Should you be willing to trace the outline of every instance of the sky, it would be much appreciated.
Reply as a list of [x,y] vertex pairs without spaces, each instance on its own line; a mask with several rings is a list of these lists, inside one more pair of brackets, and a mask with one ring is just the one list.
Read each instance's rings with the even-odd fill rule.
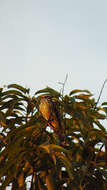
[[[97,99],[103,83],[107,76],[107,9],[107,1],[105,0],[58,0],[0,0],[0,86],[7,85],[13,83],[17,83],[31,89],[32,93],[47,86],[60,90],[61,86],[58,82],[64,82],[66,74],[68,73],[68,78],[65,87],[65,93],[69,93],[73,89],[87,89],[91,91]],[[107,101],[106,97],[107,91],[107,85],[106,83],[102,96],[102,101]]]
[[[65,87],[65,93],[69,93],[72,89],[87,89],[91,91],[96,98],[99,96],[100,90],[104,81],[107,77],[107,0],[0,0],[0,87],[13,83],[17,83],[31,89],[31,93],[32,93],[47,86],[60,90],[61,86],[58,82],[64,82],[67,73],[68,77]],[[106,83],[102,96],[102,101],[107,101],[107,85]]]

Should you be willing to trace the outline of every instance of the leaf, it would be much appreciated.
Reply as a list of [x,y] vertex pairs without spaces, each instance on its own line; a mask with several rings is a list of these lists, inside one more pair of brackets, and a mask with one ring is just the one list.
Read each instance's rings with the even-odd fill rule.
[[73,174],[73,169],[71,164],[68,158],[66,157],[62,154],[58,154],[57,156],[59,160],[60,158],[60,160],[64,165],[66,168],[70,178],[72,181],[74,179]]
[[52,150],[57,151],[55,152],[59,151],[57,152],[64,152],[65,154],[70,152],[69,151],[58,145],[51,144],[47,145],[41,145],[38,147],[43,149],[48,153],[52,152],[50,151]]
[[57,91],[49,87],[48,87],[46,88],[45,88],[36,92],[35,95],[42,93],[45,94],[57,97],[61,96],[61,94]]
[[104,102],[100,105],[104,106],[102,105],[107,105],[107,102]]
[[[10,108],[8,109],[13,109],[15,106],[19,101],[18,99],[14,99],[10,100],[6,102],[5,101],[2,107],[1,105],[1,109],[0,107],[1,111],[3,109]],[[21,105],[22,105],[22,104],[21,103]]]
[[25,97],[20,91],[14,90],[9,90],[7,91],[2,93],[2,96],[10,95],[14,94],[12,95],[22,96],[20,97]]
[[5,117],[4,113],[0,111],[0,121],[3,121],[1,122],[6,123]]
[[81,94],[77,96],[75,96],[75,98],[83,100],[89,100],[90,102],[90,99],[89,99],[91,95],[87,95]]
[[0,88],[0,94],[3,90],[3,88]]
[[[92,100],[90,91],[76,89],[71,92],[71,96],[65,95],[62,99],[59,92],[49,87],[36,92],[37,96],[44,94],[52,96],[54,102],[58,108],[64,135],[64,139],[59,146],[59,141],[57,131],[52,132],[47,130],[47,123],[41,116],[39,112],[36,108],[37,98],[29,97],[25,88],[16,84],[8,85],[8,91],[4,88],[0,95],[0,108],[4,110],[0,112],[0,126],[2,127],[0,133],[0,189],[5,190],[10,182],[13,189],[27,189],[26,180],[33,175],[32,182],[32,187],[28,187],[31,189],[73,189],[96,188],[93,184],[97,178],[96,171],[101,169],[100,173],[105,189],[107,189],[105,185],[106,179],[104,173],[107,163],[106,144],[107,135],[106,128],[99,119],[105,119],[106,115],[102,114],[107,107],[107,102],[104,103],[99,107],[94,108],[96,102],[94,98]],[[62,168],[66,169],[64,175],[62,175]],[[85,166],[86,170],[83,173],[82,166]],[[102,185],[98,187],[102,190]],[[67,183],[67,187],[63,186]],[[100,184],[98,180],[98,184]]]
[[97,163],[97,166],[104,167],[106,165],[105,161],[100,161],[102,162]]
[[9,87],[7,88],[13,88],[17,89],[26,94],[27,93],[29,93],[29,89],[27,89],[17,84],[11,84],[7,86]]
[[106,130],[102,124],[101,126],[101,123],[97,120],[93,122],[104,132],[106,132]]
[[86,90],[74,89],[76,90],[72,90],[69,94],[70,96],[77,93],[84,92],[90,95],[91,97],[92,93],[91,95],[90,91]]
[[103,107],[105,113],[107,114],[107,107]]
[[102,140],[104,139],[104,135],[103,131],[96,129],[91,129],[88,133],[88,137],[90,138],[91,136],[91,139],[94,139],[94,142],[92,143],[97,144],[99,141],[99,139]]

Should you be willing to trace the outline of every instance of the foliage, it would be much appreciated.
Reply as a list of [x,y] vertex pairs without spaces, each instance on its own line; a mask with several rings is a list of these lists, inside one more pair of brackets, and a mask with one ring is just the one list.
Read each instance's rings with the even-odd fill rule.
[[[4,190],[10,185],[12,190],[18,189],[19,190],[61,190],[107,190],[107,132],[101,121],[106,119],[107,106],[107,102],[105,102],[100,106],[96,106],[96,102],[91,93],[87,90],[80,90],[76,89],[71,91],[69,95],[62,96],[60,93],[49,87],[46,88],[35,93],[35,96],[31,97],[29,89],[26,89],[20,85],[12,84],[5,88],[0,88],[0,127],[1,125],[0,135],[0,189]],[[50,130],[47,130],[47,123],[39,112],[37,102],[37,98],[41,93],[53,96],[60,114],[60,115],[65,137],[62,145],[59,145],[58,135]]]

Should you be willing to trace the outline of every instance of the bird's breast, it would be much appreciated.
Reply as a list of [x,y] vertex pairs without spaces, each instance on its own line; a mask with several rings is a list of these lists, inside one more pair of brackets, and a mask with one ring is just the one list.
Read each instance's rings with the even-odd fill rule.
[[49,102],[45,100],[42,100],[39,106],[39,109],[44,118],[48,121],[50,119],[51,111],[51,106]]

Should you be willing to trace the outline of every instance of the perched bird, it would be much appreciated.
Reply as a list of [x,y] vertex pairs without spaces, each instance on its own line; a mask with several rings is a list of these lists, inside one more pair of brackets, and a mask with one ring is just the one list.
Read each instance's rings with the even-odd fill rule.
[[53,111],[53,103],[50,96],[42,96],[40,97],[39,110],[44,118],[45,119],[48,121],[50,120],[51,115]]
[[47,121],[49,126],[59,135],[60,139],[62,138],[62,129],[60,117],[59,113],[56,107],[55,102],[54,103],[51,96],[43,95],[45,96],[41,96],[40,99],[39,110],[42,115],[46,121]]

